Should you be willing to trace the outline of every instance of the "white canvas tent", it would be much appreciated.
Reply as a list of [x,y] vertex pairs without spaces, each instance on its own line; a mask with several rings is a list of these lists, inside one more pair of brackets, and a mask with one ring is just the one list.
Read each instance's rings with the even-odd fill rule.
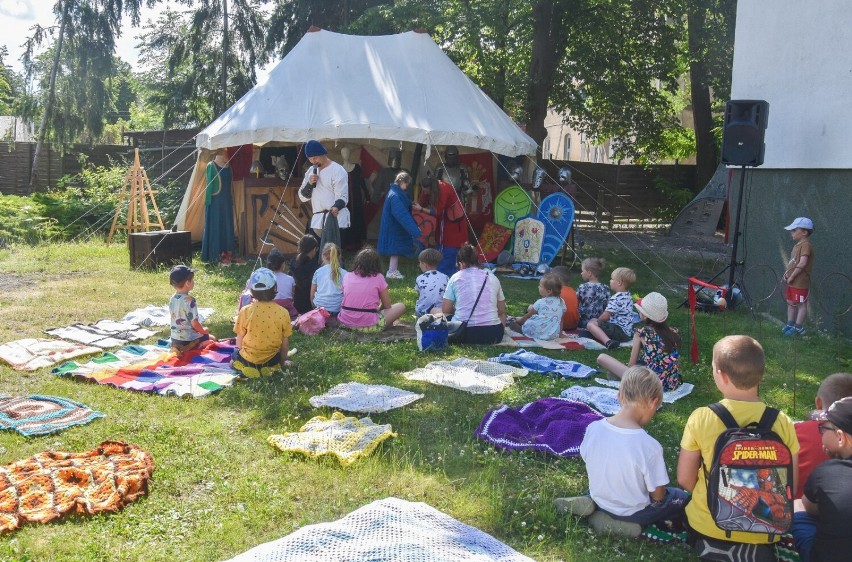
[[272,69],[265,81],[257,85],[196,136],[199,158],[177,220],[178,228],[193,231],[193,239],[200,239],[203,220],[203,171],[209,159],[210,150],[241,145],[294,144],[313,139],[335,142],[346,141],[378,145],[389,140],[395,145],[418,143],[425,145],[425,159],[433,146],[455,145],[461,148],[484,150],[508,156],[535,155],[537,146],[503,111],[456,66],[426,33],[410,32],[387,36],[355,36],[318,30],[307,33],[291,52]]

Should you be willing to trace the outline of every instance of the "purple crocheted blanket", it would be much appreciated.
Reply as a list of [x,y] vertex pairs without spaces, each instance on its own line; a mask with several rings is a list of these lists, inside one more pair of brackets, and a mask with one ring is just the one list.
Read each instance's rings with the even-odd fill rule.
[[514,408],[504,405],[487,413],[476,432],[478,437],[502,449],[524,450],[529,449],[548,452],[562,457],[577,456],[587,427],[592,422],[602,418],[602,415],[583,403],[556,397],[538,399],[519,408]]

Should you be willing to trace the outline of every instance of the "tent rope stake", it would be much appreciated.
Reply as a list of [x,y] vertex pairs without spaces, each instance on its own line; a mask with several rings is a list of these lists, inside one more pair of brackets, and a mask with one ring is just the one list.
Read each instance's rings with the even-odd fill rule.
[[[111,243],[115,230],[122,229],[128,233],[145,232],[149,231],[153,227],[157,227],[160,231],[165,229],[154,195],[157,192],[152,189],[145,170],[141,165],[138,148],[136,148],[134,162],[127,172],[125,178],[125,182],[117,204],[115,213],[108,237],[107,242]],[[117,225],[125,199],[127,202],[127,225]],[[150,198],[156,220],[152,222],[148,207],[148,198]]]

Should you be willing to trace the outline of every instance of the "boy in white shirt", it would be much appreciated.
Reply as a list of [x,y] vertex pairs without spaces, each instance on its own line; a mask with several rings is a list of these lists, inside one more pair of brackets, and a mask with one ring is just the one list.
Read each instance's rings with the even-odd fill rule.
[[589,518],[589,523],[596,532],[608,532],[634,537],[641,533],[642,527],[681,516],[689,496],[681,489],[667,486],[669,479],[663,456],[662,446],[642,428],[652,419],[663,398],[662,384],[658,376],[645,367],[635,366],[624,372],[619,388],[618,399],[622,407],[614,416],[594,422],[588,426],[579,451],[585,462],[589,481],[589,495],[555,500],[558,511]]
[[419,294],[415,307],[415,312],[418,318],[423,315],[428,314],[434,309],[441,309],[444,292],[450,279],[445,274],[436,270],[443,257],[440,251],[430,248],[422,251],[418,256],[419,266],[422,272],[415,280],[415,289]]

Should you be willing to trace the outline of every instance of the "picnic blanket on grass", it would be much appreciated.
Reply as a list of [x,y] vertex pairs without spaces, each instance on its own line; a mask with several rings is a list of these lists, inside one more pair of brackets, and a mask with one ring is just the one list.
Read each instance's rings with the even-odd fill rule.
[[139,341],[154,336],[156,332],[132,323],[107,319],[88,325],[80,323],[76,323],[66,327],[44,330],[48,334],[66,340],[73,341],[88,345],[92,345],[106,349],[121,346],[129,342]]
[[25,521],[45,523],[68,513],[92,514],[104,512],[114,512],[147,493],[149,481],[154,469],[153,457],[148,452],[135,445],[114,441],[106,441],[90,451],[78,453],[57,451],[47,451],[0,467],[0,533],[16,529]]
[[[126,314],[122,319],[122,321],[144,326],[166,326],[170,325],[171,319],[168,305],[159,306],[147,305],[147,306],[134,310]],[[203,323],[216,311],[212,308],[198,307],[199,321]]]
[[351,412],[378,413],[401,407],[409,404],[424,397],[424,394],[418,394],[387,385],[371,385],[354,382],[348,382],[337,385],[321,395],[312,397],[308,400],[313,407],[329,406]]
[[82,404],[65,398],[41,395],[35,395],[24,397],[18,397],[6,395],[0,395],[0,429],[13,429],[26,436],[43,435],[57,432],[75,425],[82,425],[104,416],[101,412],[94,411]]
[[180,357],[169,351],[167,340],[161,340],[160,345],[141,345],[128,346],[111,353],[106,353],[81,366],[71,361],[52,370],[55,375],[70,377],[129,390],[152,392],[163,395],[198,398],[206,396],[232,385],[238,374],[231,366],[231,356],[235,348],[229,341],[205,342],[204,347],[186,352]]
[[371,560],[392,560],[396,562],[454,562],[465,561],[488,562],[532,562],[532,560],[481,530],[463,523],[426,504],[391,497],[375,501],[356,510],[336,521],[305,526],[280,539],[260,545],[233,558],[228,562],[313,562]]
[[587,378],[598,371],[581,363],[573,361],[566,361],[554,359],[521,349],[511,353],[503,353],[496,357],[489,358],[487,361],[519,366],[538,373],[553,374],[568,378]]
[[63,340],[38,338],[25,338],[0,345],[0,358],[12,366],[15,370],[32,371],[44,367],[50,366],[65,360],[80,356],[103,352],[101,348]]
[[267,438],[269,444],[285,452],[303,454],[312,458],[318,458],[325,455],[335,456],[343,466],[348,466],[360,458],[368,456],[382,441],[395,436],[390,425],[377,425],[367,417],[359,419],[345,416],[339,412],[334,412],[330,418],[319,416],[312,418],[297,432],[272,435]]
[[465,358],[459,358],[452,361],[432,361],[425,366],[403,374],[406,379],[424,381],[439,385],[446,386],[474,394],[486,394],[499,392],[514,384],[515,377],[524,376],[529,372],[525,369],[496,363]]
[[580,350],[584,349],[595,350],[603,350],[605,347],[593,339],[581,337],[573,333],[569,334],[562,332],[561,336],[553,340],[546,340],[534,339],[514,331],[510,329],[506,328],[503,340],[496,345],[504,346],[528,348],[533,347],[540,347],[545,349],[562,350]]
[[[604,379],[596,378],[595,381],[605,387],[593,386],[586,387],[578,386],[573,386],[565,390],[560,394],[562,397],[590,404],[605,415],[613,415],[621,410],[617,398],[619,381],[611,381]],[[671,403],[691,393],[695,385],[684,383],[677,388],[663,393],[663,403]]]
[[584,403],[556,397],[538,399],[519,408],[514,408],[504,405],[487,413],[476,431],[476,436],[499,448],[513,450],[534,450],[547,452],[562,457],[577,456],[587,427],[591,423],[603,417]]

